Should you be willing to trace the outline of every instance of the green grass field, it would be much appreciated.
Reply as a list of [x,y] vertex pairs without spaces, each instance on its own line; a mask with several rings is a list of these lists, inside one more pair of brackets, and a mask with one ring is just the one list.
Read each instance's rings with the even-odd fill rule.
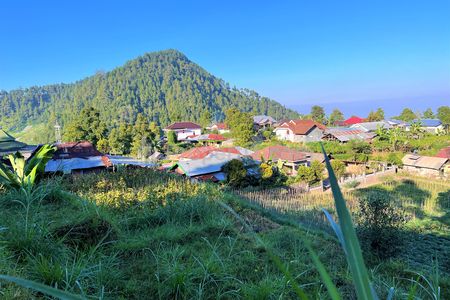
[[[269,257],[267,249],[259,244],[253,236],[254,231],[280,259],[311,298],[329,298],[327,292],[303,242],[304,237],[309,240],[330,274],[344,299],[354,299],[356,295],[344,254],[335,237],[321,230],[300,228],[292,216],[267,210],[220,189],[217,185],[193,183],[184,179],[151,170],[140,169],[63,178],[50,178],[42,182],[30,197],[15,191],[0,190],[0,273],[33,280],[78,294],[103,299],[296,299],[292,284]],[[409,222],[407,230],[413,240],[419,237],[421,241],[408,246],[405,253],[389,260],[378,260],[366,255],[369,273],[380,296],[385,298],[391,285],[396,287],[395,299],[403,299],[413,284],[409,279],[418,279],[414,271],[431,277],[434,256],[426,248],[448,238],[448,217],[448,213],[430,214],[414,223]],[[27,299],[44,296],[10,283],[0,282],[0,299]],[[440,261],[439,284],[442,290],[442,299],[449,298],[450,278],[447,268],[450,262]],[[219,201],[229,205],[252,227],[252,233],[220,205]],[[424,283],[424,288],[419,288],[416,296],[428,299],[428,291]],[[434,189],[424,184],[417,187],[421,190]],[[431,190],[429,195],[441,195],[440,191]],[[415,257],[424,263],[416,264],[411,263]],[[411,193],[398,190],[406,197]],[[394,184],[386,188],[400,189]],[[441,199],[448,200],[448,193]]]

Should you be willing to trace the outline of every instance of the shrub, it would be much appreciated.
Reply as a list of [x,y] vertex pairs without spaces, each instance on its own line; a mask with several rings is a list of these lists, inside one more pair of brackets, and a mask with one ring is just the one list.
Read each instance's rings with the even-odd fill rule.
[[352,180],[354,181],[351,181],[345,184],[344,187],[349,188],[347,189],[355,188],[360,185],[360,182],[356,180]]
[[304,166],[300,166],[297,171],[297,180],[301,182],[310,183],[314,182],[315,180],[315,176],[314,172],[310,167]]
[[387,158],[387,162],[392,165],[401,166],[402,166],[402,161],[400,157],[395,153],[390,153]]
[[223,166],[223,170],[227,175],[226,183],[231,186],[236,187],[243,187],[248,185],[247,175],[247,171],[242,161],[237,159],[233,159]]
[[346,167],[344,163],[342,161],[338,160],[333,160],[332,162],[331,160],[331,165],[337,178],[339,179],[340,178],[344,175],[346,171]]
[[13,171],[10,170],[8,166],[0,162],[0,183],[4,184],[7,186],[17,189],[22,188],[28,191],[32,188],[37,181],[40,175],[44,173],[45,166],[52,157],[52,155],[56,149],[55,147],[48,145],[43,145],[34,155],[32,158],[26,161],[23,155],[19,152],[8,155],[8,158],[12,167]]
[[177,136],[176,132],[171,130],[171,131],[168,132],[167,136],[168,144],[173,145],[177,143],[178,142],[177,137]]
[[380,258],[385,259],[393,256],[398,251],[401,244],[400,231],[406,220],[404,214],[396,207],[392,203],[391,199],[384,194],[374,192],[367,195],[368,196],[359,200],[359,209],[357,215],[359,233],[363,246],[366,250],[370,251]]

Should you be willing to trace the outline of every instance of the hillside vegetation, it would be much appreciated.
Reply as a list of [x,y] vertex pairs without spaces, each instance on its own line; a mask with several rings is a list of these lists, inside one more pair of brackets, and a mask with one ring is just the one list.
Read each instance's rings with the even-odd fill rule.
[[[296,225],[295,219],[265,210],[221,189],[216,185],[196,183],[168,174],[146,169],[138,169],[53,179],[48,179],[40,183],[30,195],[14,190],[0,190],[0,270],[5,274],[29,279],[82,295],[110,299],[295,299],[296,295],[291,282],[268,255],[268,248],[279,257],[301,286],[313,298],[328,298],[327,291],[309,255],[304,239],[309,240],[329,272],[343,299],[355,299],[355,289],[342,248],[334,237],[323,232],[303,229]],[[367,254],[371,278],[380,297],[386,298],[389,286],[395,286],[396,299],[404,299],[418,277],[417,270],[429,278],[430,273],[422,266],[409,265],[402,257],[379,261]],[[30,299],[35,294],[16,285],[2,282],[0,292],[2,299]],[[448,297],[449,278],[444,266],[436,284],[441,286],[443,298]],[[218,203],[228,203],[249,225],[252,232]],[[421,281],[425,287],[416,289],[416,297],[426,297],[431,290]],[[410,256],[426,254],[418,247]],[[267,246],[262,246],[254,237],[255,233]]]
[[[77,117],[78,113],[85,107],[93,107],[101,112],[102,121],[110,128],[115,125],[124,122],[133,124],[139,113],[163,126],[175,121],[199,121],[202,114],[209,114],[212,118],[223,119],[225,110],[232,107],[258,114],[267,114],[277,118],[296,118],[298,114],[275,101],[259,95],[252,90],[232,88],[222,80],[209,73],[176,50],[167,50],[143,55],[109,72],[100,72],[95,75],[71,84],[59,84],[8,91],[0,91],[0,125],[18,132],[27,125],[40,123],[47,124],[46,133],[52,132],[56,119],[63,126]],[[43,138],[49,138],[42,132]]]

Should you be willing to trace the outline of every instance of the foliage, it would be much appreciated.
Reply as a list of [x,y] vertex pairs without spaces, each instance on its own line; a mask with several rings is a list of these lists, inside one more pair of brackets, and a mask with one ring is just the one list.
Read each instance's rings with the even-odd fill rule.
[[387,158],[387,162],[392,165],[401,166],[402,166],[402,161],[400,157],[395,153],[390,153]]
[[233,159],[223,166],[222,170],[227,174],[226,183],[231,186],[234,187],[243,187],[248,185],[247,171],[242,161],[237,159]]
[[401,246],[401,238],[400,231],[405,222],[405,217],[401,210],[394,206],[390,199],[383,194],[377,193],[371,193],[359,200],[359,210],[357,217],[359,226],[358,231],[363,243],[367,250],[384,259],[393,256]]
[[333,110],[328,119],[329,119],[329,123],[331,126],[335,124],[338,121],[343,121],[344,119],[344,115],[340,110],[336,108],[337,109],[333,109]]
[[323,179],[325,167],[321,162],[317,160],[313,160],[310,165],[311,170],[312,170],[316,181],[319,181]]
[[331,165],[333,169],[335,174],[338,179],[344,176],[346,171],[346,167],[344,163],[342,161],[338,160],[332,160],[331,163]]
[[437,112],[437,116],[439,119],[443,124],[447,132],[449,131],[450,125],[450,106],[442,106],[438,108]]
[[24,189],[29,192],[39,178],[45,171],[45,166],[52,156],[56,148],[50,145],[42,145],[30,160],[26,161],[22,154],[18,152],[14,154],[10,154],[8,157],[13,171],[10,170],[8,166],[0,162],[0,183],[4,184],[12,188],[19,189]]
[[67,127],[64,132],[64,139],[68,141],[80,141],[87,140],[93,143],[94,146],[96,146],[98,141],[106,136],[107,129],[105,124],[100,118],[100,111],[92,107],[87,107],[82,109],[80,114],[75,116],[71,122],[67,124]]
[[302,165],[298,167],[297,174],[296,178],[299,182],[312,183],[316,181],[316,179],[314,171],[310,167]]
[[177,143],[178,142],[177,139],[177,135],[175,131],[171,130],[169,132],[168,130],[167,136],[167,140],[170,145],[173,145]]
[[280,172],[280,168],[278,166],[274,165],[273,166],[273,162],[262,162],[259,167],[261,176],[260,185],[266,187],[270,187],[283,185],[286,181],[287,179],[285,175]]
[[408,122],[409,122],[417,118],[416,114],[409,108],[404,108],[400,115],[395,118],[401,120],[403,121]]
[[368,114],[367,121],[370,122],[377,121],[381,121],[385,119],[385,117],[384,110],[381,108],[379,108],[375,111],[370,111],[369,116]]
[[423,118],[430,119],[436,118],[435,117],[433,110],[430,108],[426,109],[423,113]]
[[231,108],[226,111],[226,117],[225,122],[229,127],[232,133],[232,137],[236,139],[235,144],[241,146],[247,146],[250,142],[254,134],[253,123],[253,119],[250,113],[242,112],[236,108]]
[[349,189],[353,189],[359,186],[360,184],[360,182],[356,180],[355,180],[348,182],[344,184],[344,187]]
[[312,120],[313,120],[322,124],[323,123],[327,120],[326,119],[324,108],[320,106],[316,105],[313,105],[311,109],[311,113],[310,115]]
[[[101,112],[100,119],[109,131],[120,123],[134,124],[138,113],[142,113],[145,117],[161,126],[165,126],[175,121],[199,121],[202,114],[208,110],[216,119],[222,119],[226,110],[231,107],[247,112],[272,116],[277,119],[298,117],[297,113],[266,97],[261,96],[252,90],[232,88],[222,80],[213,76],[191,61],[183,54],[175,50],[167,50],[143,55],[109,72],[99,73],[71,84],[58,84],[15,90],[8,92],[0,91],[0,126],[18,131],[31,123],[48,123],[46,130],[53,132],[53,127],[57,118],[66,136],[80,138],[78,129],[73,136],[71,130],[83,109],[92,107]],[[94,139],[99,140],[97,134]]]

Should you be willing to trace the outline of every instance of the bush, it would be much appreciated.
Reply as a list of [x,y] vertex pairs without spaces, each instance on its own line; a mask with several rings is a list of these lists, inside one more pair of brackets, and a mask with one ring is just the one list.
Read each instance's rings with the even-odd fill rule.
[[237,159],[233,159],[223,166],[222,170],[227,174],[227,176],[226,183],[231,186],[236,187],[244,187],[248,185],[247,175],[247,171],[242,161]]
[[400,157],[396,154],[394,153],[390,153],[387,158],[387,162],[392,165],[401,166],[402,166],[402,161]]
[[354,181],[351,181],[345,184],[344,187],[349,188],[347,189],[355,188],[360,185],[360,182],[356,180],[352,180]]
[[342,161],[338,160],[332,160],[331,163],[331,165],[335,174],[338,179],[345,175],[346,170],[346,167],[344,163]]
[[401,241],[400,232],[406,220],[404,214],[396,207],[392,203],[390,197],[383,193],[374,192],[367,195],[368,196],[359,200],[359,209],[357,214],[358,226],[358,232],[362,241],[363,248],[367,251],[374,253],[378,257],[383,259],[391,257],[397,252],[401,246]]

